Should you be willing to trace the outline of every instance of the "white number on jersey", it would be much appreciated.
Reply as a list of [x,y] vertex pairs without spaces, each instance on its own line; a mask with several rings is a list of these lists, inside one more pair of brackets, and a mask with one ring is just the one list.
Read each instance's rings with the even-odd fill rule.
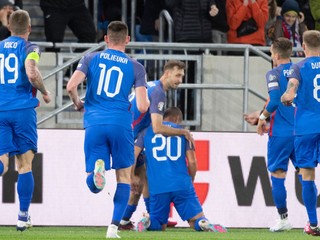
[[[153,157],[158,161],[163,161],[167,160],[167,156],[170,160],[174,161],[178,160],[181,156],[181,137],[177,136],[164,137],[164,136],[160,134],[156,134],[152,139],[152,142],[154,145],[157,141],[160,142],[160,146],[156,146],[152,148]],[[172,139],[176,139],[177,144],[176,145],[177,149],[176,150],[176,155],[174,156],[171,150],[172,148]],[[166,149],[166,151],[165,152],[162,150]]]
[[[106,64],[104,64],[100,63],[99,66],[101,69],[100,74],[98,87],[97,91],[97,95],[101,95],[102,89],[106,94],[107,96],[112,98],[120,92],[120,87],[122,83],[123,75],[123,73],[119,67],[115,66],[112,67],[106,71]],[[118,77],[116,81],[116,87],[114,91],[115,92],[109,92],[109,86],[111,79],[111,75],[112,71],[114,71],[118,72]]]
[[13,53],[11,53],[6,57],[5,58],[4,54],[0,54],[0,82],[1,84],[5,84],[5,70],[10,73],[13,73],[13,78],[7,80],[7,83],[12,84],[14,84],[18,78],[18,60],[17,56]]
[[317,74],[313,80],[314,88],[313,92],[313,96],[319,103],[320,101],[319,95],[318,93],[320,90],[320,85],[318,84],[318,80],[320,80],[320,74]]

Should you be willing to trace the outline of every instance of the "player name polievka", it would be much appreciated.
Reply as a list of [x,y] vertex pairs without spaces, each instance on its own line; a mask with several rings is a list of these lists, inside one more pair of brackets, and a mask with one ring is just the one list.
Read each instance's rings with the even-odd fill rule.
[[4,48],[16,48],[18,44],[17,42],[5,42]]
[[128,59],[126,58],[125,58],[115,55],[107,53],[100,53],[100,58],[107,59],[113,61],[120,62],[126,64],[128,63]]

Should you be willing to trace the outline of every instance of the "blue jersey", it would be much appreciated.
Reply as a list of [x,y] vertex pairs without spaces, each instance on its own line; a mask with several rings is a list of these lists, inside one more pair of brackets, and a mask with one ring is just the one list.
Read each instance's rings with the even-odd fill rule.
[[280,99],[282,95],[286,90],[288,81],[287,76],[290,70],[292,63],[286,63],[288,64],[283,64],[271,70],[266,74],[266,78],[267,84],[270,100],[266,106],[266,110],[271,113],[270,125],[269,132],[269,136],[293,136],[294,132],[294,108],[291,106],[285,106],[281,103]]
[[297,93],[294,102],[296,104],[295,123],[295,135],[304,135],[316,133],[320,133],[319,123],[320,121],[320,57],[308,57],[296,64],[292,65],[291,71],[288,78],[295,78],[299,81],[299,85]]
[[[186,151],[190,149],[188,142],[184,136],[164,136],[160,134],[154,134],[152,126],[149,126],[142,135],[140,133],[135,145],[141,148],[145,148],[147,171],[149,191],[151,195],[170,192],[189,190],[192,185],[191,177],[188,172],[186,161]],[[180,126],[170,122],[164,122],[165,125],[176,128],[181,128]]]
[[150,102],[150,106],[147,112],[142,114],[141,114],[137,108],[136,99],[134,94],[131,95],[130,100],[132,104],[133,121],[134,133],[134,138],[136,139],[139,133],[140,132],[144,129],[150,126],[151,122],[151,113],[157,113],[163,115],[164,111],[165,99],[166,98],[165,91],[162,84],[160,80],[155,80],[157,81],[150,81],[147,83],[148,87],[147,89],[148,91],[148,95]]
[[12,36],[0,42],[0,111],[14,110],[19,109],[35,108],[39,105],[39,101],[36,97],[37,90],[30,83],[26,73],[25,66],[25,61],[29,53],[35,52],[35,53],[40,55],[39,49],[37,45],[31,43],[20,37]]
[[139,63],[122,52],[112,49],[108,49],[104,51],[87,54],[80,62],[77,69],[83,72],[87,77],[87,87],[85,101],[84,127],[86,128],[93,125],[110,124],[120,125],[127,128],[131,128],[132,120],[132,115],[130,109],[130,104],[128,97],[133,86],[137,87],[146,86],[146,73],[144,67]]

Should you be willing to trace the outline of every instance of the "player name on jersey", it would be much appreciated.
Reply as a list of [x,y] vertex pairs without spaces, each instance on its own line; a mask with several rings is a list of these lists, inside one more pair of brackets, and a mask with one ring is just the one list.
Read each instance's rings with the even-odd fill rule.
[[100,58],[107,59],[112,61],[119,62],[126,64],[128,63],[128,58],[125,58],[120,56],[107,53],[100,53]]
[[314,62],[316,63],[311,63],[312,70],[313,69],[319,69],[320,67],[320,62]]
[[17,42],[5,42],[4,47],[5,48],[16,48],[18,44]]

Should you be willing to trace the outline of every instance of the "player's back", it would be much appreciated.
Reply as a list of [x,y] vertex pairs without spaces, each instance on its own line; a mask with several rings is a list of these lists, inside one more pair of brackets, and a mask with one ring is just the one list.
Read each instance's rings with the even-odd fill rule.
[[288,82],[287,77],[291,67],[292,63],[288,63],[286,64],[282,64],[268,72],[267,76],[268,80],[268,89],[269,93],[272,91],[279,91],[276,96],[280,99],[276,99],[278,103],[277,109],[272,113],[270,122],[269,135],[272,136],[292,136],[294,133],[294,107],[290,106],[285,106],[281,103],[280,98],[286,90]]
[[27,41],[20,37],[12,36],[0,42],[0,111],[5,111],[10,110],[32,108],[38,106],[39,102],[36,96],[36,89],[32,87],[32,86],[28,79],[26,72],[24,63],[28,54],[33,51],[39,51],[37,46]]
[[[90,54],[86,56],[81,63],[88,66],[87,69],[87,89],[85,103],[85,110],[84,123],[85,127],[92,125],[107,124],[114,124],[129,127],[131,126],[132,118],[130,110],[130,104],[128,98],[130,92],[134,84],[136,79],[141,78],[145,81],[145,71],[142,65],[128,56],[123,52],[111,49],[107,49],[107,50]],[[82,65],[77,68],[84,69]]]
[[[297,77],[299,81],[299,86],[295,100],[296,106],[297,104],[295,130],[296,134],[303,134],[320,133],[320,129],[318,125],[320,121],[320,57],[308,57],[300,62],[293,66],[295,72],[299,72],[301,74]],[[308,126],[307,128],[304,126]]]
[[[188,173],[186,162],[187,141],[184,136],[164,136],[160,134],[154,134],[151,126],[145,131],[144,144],[146,155],[147,174],[148,178],[149,190],[151,194],[156,194],[175,191],[182,191],[190,188],[192,185],[191,177]],[[181,128],[180,126],[170,122],[164,122],[165,125],[176,128]]]

